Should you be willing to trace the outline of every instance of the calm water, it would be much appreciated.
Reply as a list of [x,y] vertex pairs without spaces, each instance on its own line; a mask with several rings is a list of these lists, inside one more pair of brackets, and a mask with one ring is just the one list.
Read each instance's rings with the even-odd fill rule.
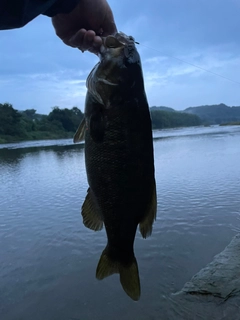
[[141,280],[142,294],[139,302],[134,302],[127,297],[122,289],[117,274],[102,281],[95,280],[95,270],[101,253],[106,243],[105,231],[94,232],[85,228],[82,224],[80,208],[84,200],[87,188],[84,160],[83,145],[72,145],[70,140],[1,145],[0,150],[0,320],[93,320],[112,319],[116,320],[221,319],[240,319],[239,302],[234,298],[224,303],[210,297],[199,298],[189,295],[179,298],[173,294],[181,289],[190,278],[213,259],[214,255],[222,251],[240,229],[240,127],[212,127],[154,131],[155,160],[158,200],[158,212],[152,237],[144,241],[138,232],[135,243],[135,252],[138,262]]

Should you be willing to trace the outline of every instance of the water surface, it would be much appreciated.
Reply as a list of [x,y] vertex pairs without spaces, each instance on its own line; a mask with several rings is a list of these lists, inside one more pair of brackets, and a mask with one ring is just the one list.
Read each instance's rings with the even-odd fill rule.
[[207,127],[154,131],[154,141],[158,204],[158,212],[152,236],[145,241],[137,232],[135,250],[141,278],[142,294],[139,302],[132,302],[122,289],[117,274],[102,281],[95,280],[95,270],[101,253],[106,244],[105,230],[94,232],[85,228],[82,223],[80,208],[86,195],[87,185],[85,169],[83,144],[75,145],[69,140],[48,141],[1,145],[0,154],[0,320],[68,320],[137,319],[141,320],[194,319],[238,319],[239,303],[234,299],[230,299],[225,304],[207,296],[205,300],[190,296],[178,298],[174,294],[196,273],[213,259],[214,255],[222,251],[240,229],[239,215],[240,211],[240,147],[240,126],[232,127]]

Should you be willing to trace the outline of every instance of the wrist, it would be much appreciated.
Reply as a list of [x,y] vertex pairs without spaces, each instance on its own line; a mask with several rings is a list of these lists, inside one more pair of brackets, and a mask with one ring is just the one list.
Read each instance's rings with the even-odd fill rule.
[[62,0],[58,0],[46,11],[42,14],[49,16],[49,17],[53,17],[57,15],[58,14],[67,14],[71,12],[77,5],[81,0]]

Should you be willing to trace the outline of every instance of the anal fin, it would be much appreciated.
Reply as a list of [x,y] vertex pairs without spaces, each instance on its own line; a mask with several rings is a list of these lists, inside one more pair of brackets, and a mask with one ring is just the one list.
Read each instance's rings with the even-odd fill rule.
[[90,188],[89,188],[87,192],[87,195],[84,202],[82,206],[82,211],[81,213],[83,217],[83,222],[86,227],[92,230],[97,231],[101,230],[103,227],[103,220],[101,216],[100,209],[92,192]]

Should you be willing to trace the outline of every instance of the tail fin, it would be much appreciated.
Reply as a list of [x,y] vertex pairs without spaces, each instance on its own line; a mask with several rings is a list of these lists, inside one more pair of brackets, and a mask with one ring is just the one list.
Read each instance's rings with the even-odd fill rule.
[[133,256],[131,264],[125,265],[118,261],[114,261],[109,257],[107,247],[103,252],[101,256],[97,267],[96,274],[97,279],[101,280],[115,273],[120,273],[120,281],[124,290],[129,297],[136,301],[139,300],[141,291],[140,286],[140,282],[137,262],[135,257]]

